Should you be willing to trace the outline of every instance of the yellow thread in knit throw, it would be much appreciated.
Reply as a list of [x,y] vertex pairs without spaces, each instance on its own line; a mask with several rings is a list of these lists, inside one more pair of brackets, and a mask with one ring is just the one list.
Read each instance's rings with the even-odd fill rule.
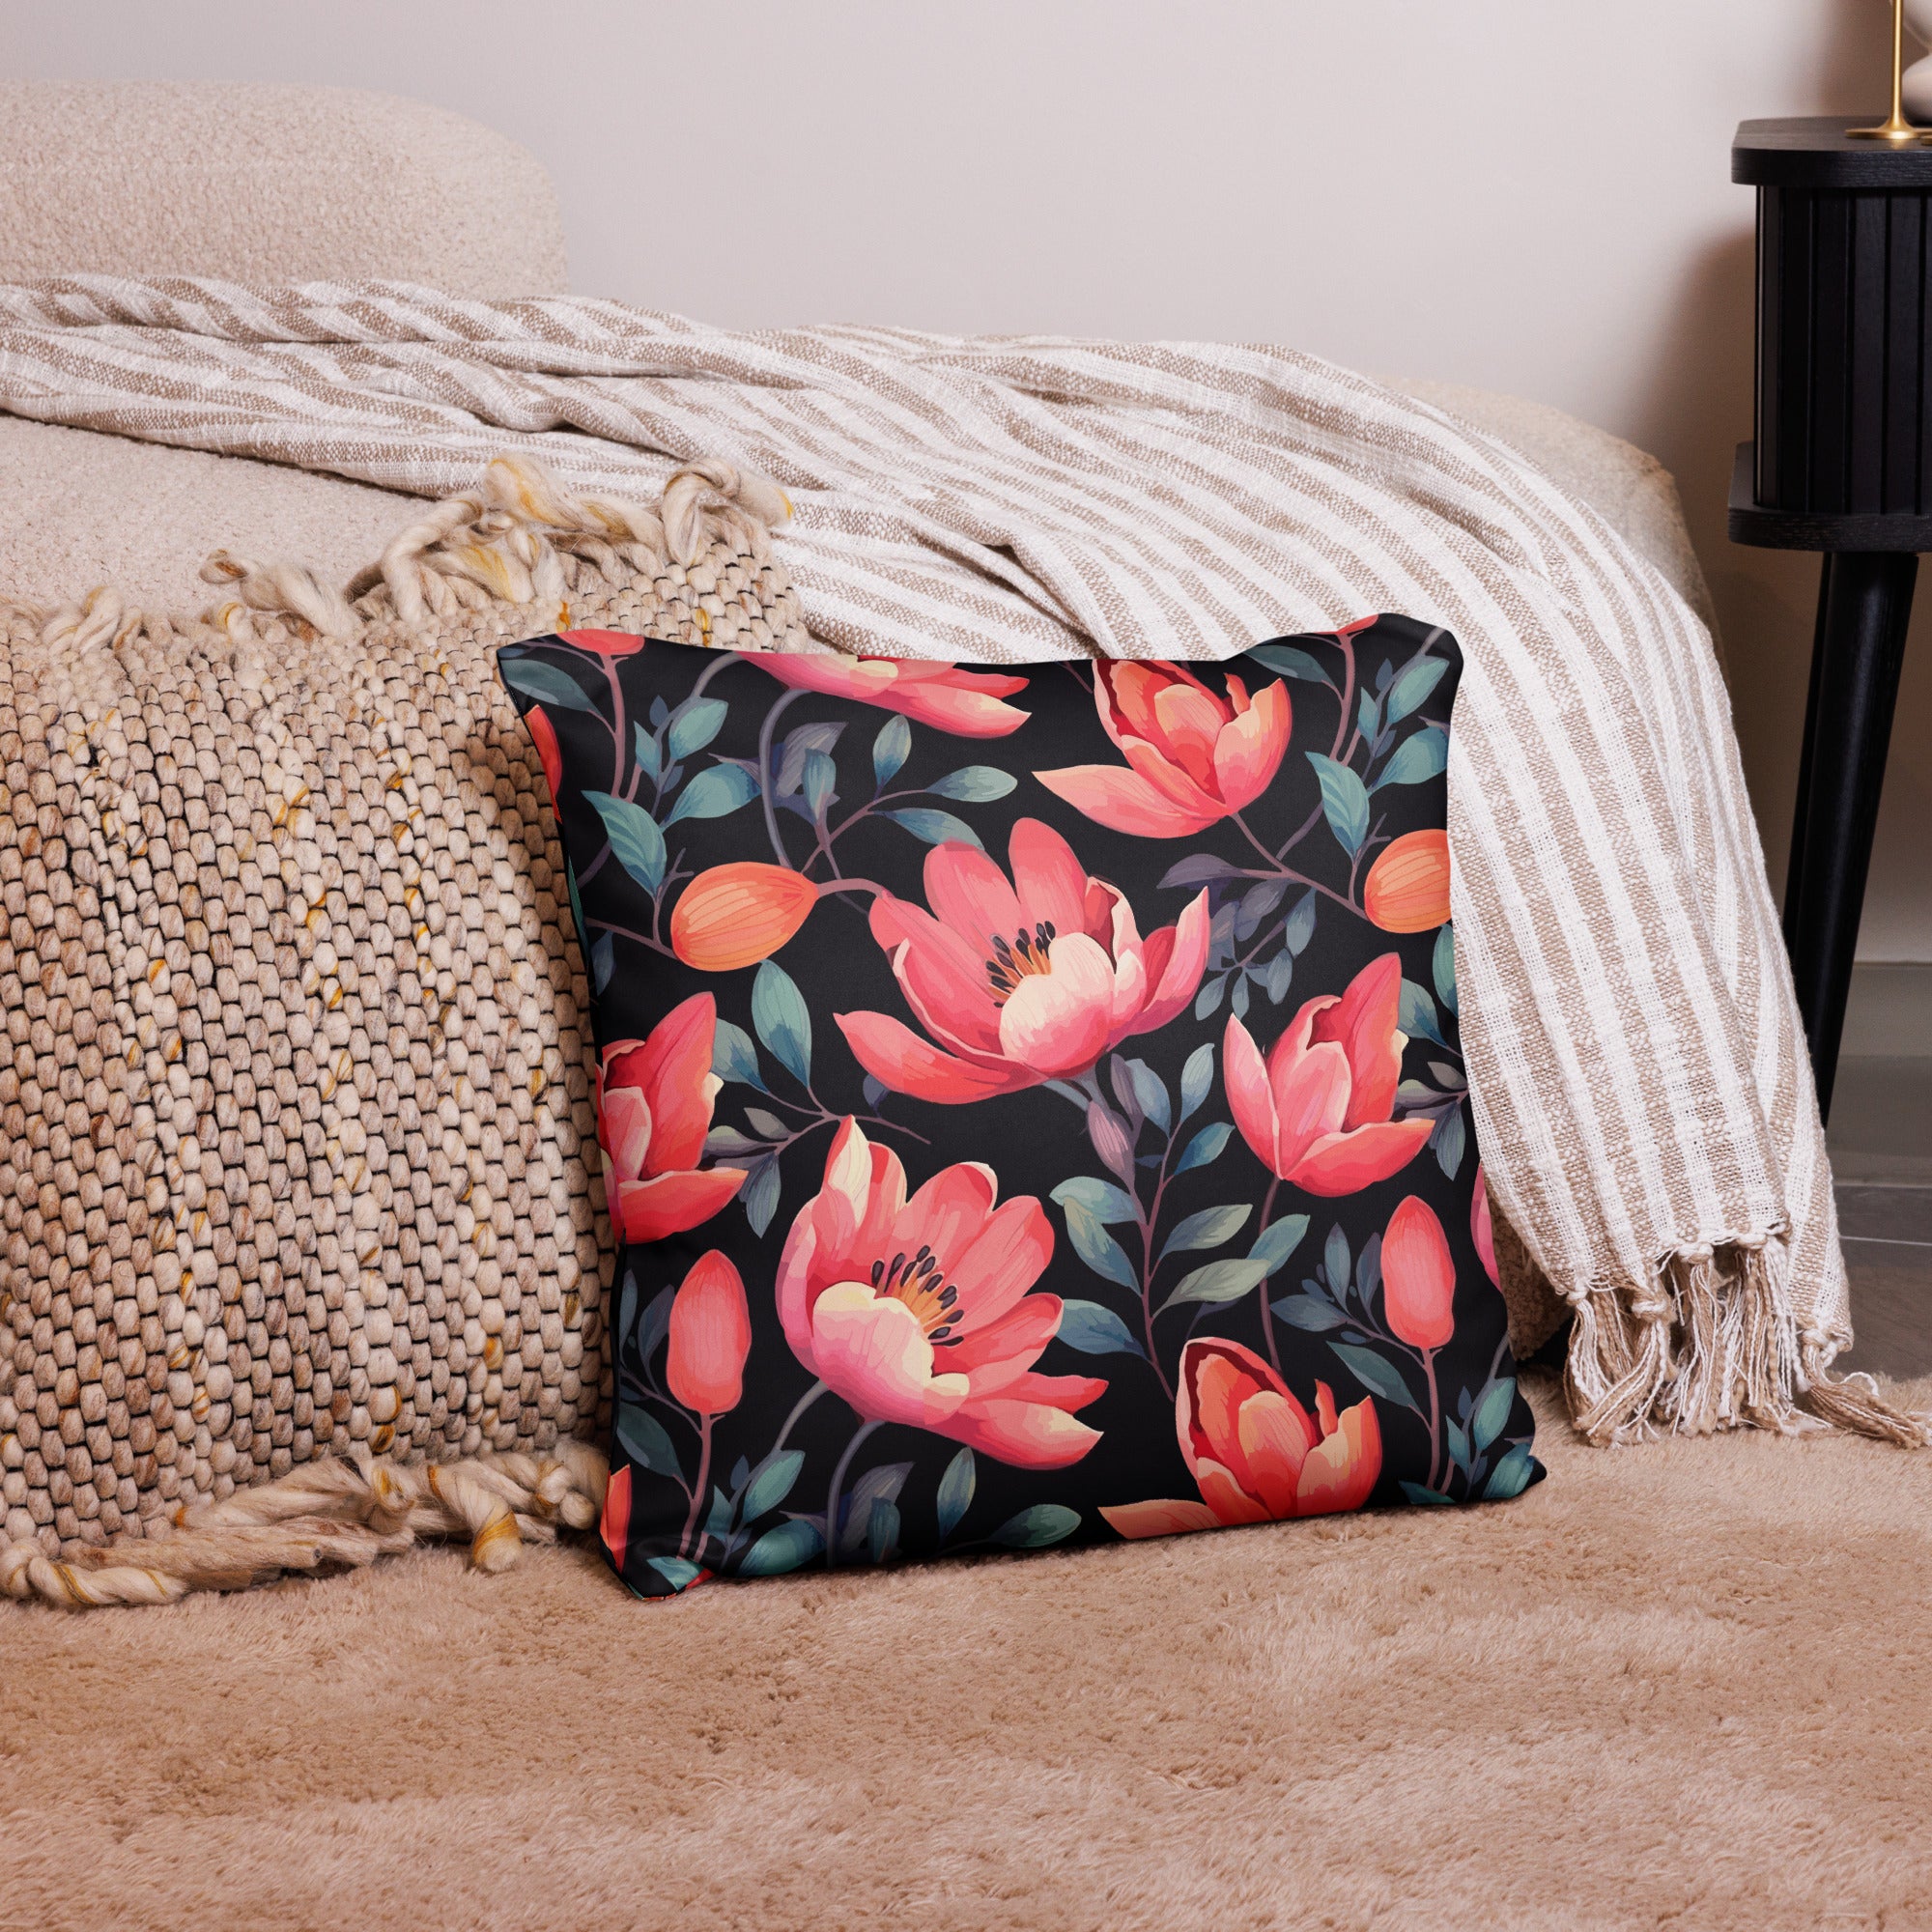
[[596,1520],[602,1460],[572,1436],[599,1433],[608,1415],[609,1242],[594,1129],[588,996],[541,765],[494,671],[496,645],[548,627],[566,602],[580,622],[744,649],[811,648],[765,534],[779,493],[722,465],[693,465],[669,480],[658,508],[569,496],[528,466],[498,461],[470,494],[426,508],[373,567],[338,592],[298,568],[217,554],[207,573],[227,594],[199,623],[136,611],[109,588],[58,611],[0,610],[0,1022],[12,1025],[0,1058],[0,1590],[71,1605],[163,1601],[289,1569],[361,1562],[425,1535],[465,1536],[480,1568],[511,1562],[523,1541]]

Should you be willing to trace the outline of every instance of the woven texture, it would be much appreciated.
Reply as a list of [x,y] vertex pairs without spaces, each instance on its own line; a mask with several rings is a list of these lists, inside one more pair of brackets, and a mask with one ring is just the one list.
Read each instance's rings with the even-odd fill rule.
[[[753,505],[782,514],[781,498],[715,466],[673,478],[659,512],[559,496],[531,470],[498,464],[479,490],[429,510],[348,598],[297,572],[218,556],[208,571],[232,595],[189,626],[125,610],[109,592],[57,612],[7,611],[0,667],[0,1441],[8,1550],[66,1555],[334,1451],[446,1458],[547,1450],[603,1420],[608,1236],[595,1141],[586,998],[540,762],[493,668],[495,645],[565,621],[620,625],[739,649],[810,648]],[[361,1512],[393,1533],[419,1502],[419,1485]],[[518,1467],[509,1508],[522,1511],[544,1472]],[[490,1519],[447,1499],[452,1528]]]

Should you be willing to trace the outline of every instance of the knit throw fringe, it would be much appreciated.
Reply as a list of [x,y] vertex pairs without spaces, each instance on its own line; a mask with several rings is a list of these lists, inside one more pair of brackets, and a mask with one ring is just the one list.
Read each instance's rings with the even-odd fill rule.
[[283,1573],[360,1567],[428,1541],[465,1538],[473,1567],[492,1574],[513,1566],[526,1543],[554,1541],[558,1525],[584,1531],[597,1521],[609,1471],[605,1458],[587,1443],[565,1440],[550,1456],[488,1455],[447,1464],[406,1463],[357,1448],[352,1456],[325,1458],[220,1501],[176,1511],[173,1535],[161,1540],[130,1538],[56,1561],[35,1545],[0,1543],[0,1593],[66,1608],[173,1603],[195,1591],[244,1589]]
[[[201,575],[230,593],[192,621],[142,611],[107,585],[68,606],[31,611],[43,638],[79,659],[130,644],[217,633],[243,667],[248,655],[290,639],[353,645],[379,624],[432,628],[444,618],[508,607],[529,630],[566,626],[593,584],[599,609],[615,593],[618,622],[727,649],[826,649],[805,634],[789,591],[770,564],[770,530],[791,508],[776,487],[722,462],[686,465],[668,481],[658,507],[569,494],[527,461],[499,458],[473,490],[431,505],[340,590],[298,564],[213,554]],[[376,1451],[364,1440],[213,1500],[185,1504],[105,1543],[49,1549],[44,1539],[0,1539],[0,1592],[64,1608],[172,1603],[194,1591],[240,1589],[280,1574],[357,1567],[430,1540],[467,1538],[471,1564],[490,1573],[512,1565],[524,1544],[593,1527],[601,1506],[607,1464],[587,1442],[563,1438],[546,1451],[485,1452],[442,1463]],[[1648,1280],[1601,1282],[1573,1298],[1566,1384],[1576,1427],[1598,1445],[1627,1445],[1664,1434],[1752,1427],[1786,1433],[1832,1426],[1915,1448],[1932,1444],[1932,1419],[1898,1409],[1867,1377],[1831,1375],[1832,1339],[1801,1337],[1786,1286],[1785,1245],[1776,1236],[1678,1250]],[[771,581],[740,610],[722,604],[693,568],[713,546],[755,563]],[[18,1436],[0,1435],[0,1463],[20,1467]],[[18,1410],[0,1399],[0,1424]]]

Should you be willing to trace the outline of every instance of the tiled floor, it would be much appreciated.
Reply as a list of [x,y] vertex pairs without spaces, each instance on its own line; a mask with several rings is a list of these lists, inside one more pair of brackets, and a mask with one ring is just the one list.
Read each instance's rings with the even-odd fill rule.
[[1840,1062],[1829,1133],[1846,1259],[1851,1277],[1856,1348],[1838,1365],[1905,1377],[1932,1373],[1932,1059],[1848,1058]]

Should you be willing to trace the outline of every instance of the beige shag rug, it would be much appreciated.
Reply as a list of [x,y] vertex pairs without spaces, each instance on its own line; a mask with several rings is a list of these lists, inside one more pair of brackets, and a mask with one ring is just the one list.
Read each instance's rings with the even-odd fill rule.
[[443,1927],[1019,1928],[1484,1927],[1905,1928],[1932,1923],[1932,1460],[1838,1435],[1786,1441],[1755,1433],[1610,1452],[1579,1447],[1546,1387],[1538,1400],[1550,1480],[1508,1507],[1334,1519],[1062,1554],[702,1589],[665,1605],[634,1604],[584,1549],[533,1549],[505,1577],[469,1573],[460,1552],[421,1551],[376,1570],[148,1611],[0,1608],[0,1923],[37,1928]]

